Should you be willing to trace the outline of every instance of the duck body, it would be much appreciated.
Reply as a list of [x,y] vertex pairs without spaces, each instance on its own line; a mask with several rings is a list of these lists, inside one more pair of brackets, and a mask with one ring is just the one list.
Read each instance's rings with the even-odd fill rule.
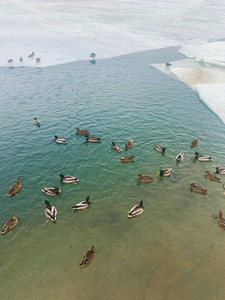
[[39,63],[41,60],[41,58],[36,58],[36,63]]
[[96,56],[96,54],[94,53],[92,53],[88,56],[94,59]]
[[183,160],[184,156],[184,152],[182,152],[176,156],[176,161],[179,162]]
[[9,59],[7,62],[11,64],[12,62],[13,64],[13,59]]
[[210,171],[205,171],[205,175],[209,180],[214,181],[222,182],[221,178],[220,178],[216,175],[212,173],[208,172]]
[[17,217],[16,219],[17,214],[13,214],[15,215],[12,215],[10,219],[5,223],[2,229],[1,234],[5,234],[6,232],[10,231],[11,234],[11,230],[17,225],[18,221]]
[[40,126],[41,126],[40,121],[36,118],[35,117],[33,121],[35,125]]
[[67,141],[66,140],[55,135],[54,138],[55,138],[55,142],[59,144],[63,144],[66,145],[67,143]]
[[89,264],[95,259],[96,253],[96,249],[95,251],[96,246],[92,246],[91,250],[86,251],[83,255],[81,260],[79,264],[80,267],[84,267],[84,266]]
[[59,194],[60,193],[62,192],[57,188],[42,188],[41,191],[50,196],[55,196]]
[[195,155],[195,159],[199,161],[205,161],[203,162],[210,161],[212,160],[212,157],[205,155],[200,155],[198,154],[200,153],[196,152],[192,155]]
[[153,146],[156,151],[162,153],[163,153],[167,152],[166,148],[158,145],[155,145]]
[[29,56],[28,54],[28,58],[33,58],[35,55],[33,51]]
[[13,194],[17,195],[17,194],[20,190],[21,189],[21,185],[20,180],[22,179],[18,178],[17,181],[17,183],[12,185],[9,189],[7,196],[8,197],[12,196]]
[[57,210],[54,206],[52,206],[47,200],[42,202],[46,204],[45,213],[46,216],[48,220],[49,219],[54,222],[55,220],[56,222]]
[[92,136],[90,137],[86,136],[86,142],[96,143],[100,143],[101,142],[101,138],[96,137]]
[[223,229],[225,229],[225,220],[222,215],[222,211],[217,208],[217,222],[219,226]]
[[209,194],[208,190],[203,187],[199,185],[194,184],[196,183],[191,183],[190,185],[191,189],[195,191],[197,193],[206,195]]
[[136,205],[132,207],[130,211],[128,211],[128,216],[129,218],[134,217],[135,217],[142,214],[144,209],[143,205],[143,201],[141,200],[139,205]]
[[130,155],[132,156],[125,156],[120,158],[119,161],[124,163],[128,163],[133,161],[134,157],[135,156]]
[[130,148],[133,146],[133,140],[129,140],[125,145],[125,149],[129,149]]
[[86,201],[83,201],[77,204],[72,206],[72,209],[77,210],[85,210],[89,207],[91,203],[89,199],[91,198],[91,196],[87,196]]
[[222,168],[216,167],[216,170],[214,172],[218,174],[225,175],[225,168]]
[[199,145],[199,139],[197,139],[193,140],[190,144],[191,148],[196,147]]
[[74,129],[78,131],[76,132],[81,135],[89,135],[90,133],[90,131],[83,129],[79,129],[78,127]]
[[159,175],[165,177],[170,176],[174,170],[173,168],[169,168],[167,169],[163,169],[158,172]]
[[123,149],[119,148],[119,146],[114,143],[116,142],[112,142],[112,149],[118,152],[119,153],[123,151],[121,150]]
[[149,182],[153,183],[151,182],[153,181],[155,177],[153,176],[148,175],[144,175],[138,174],[137,176],[139,181],[148,183]]
[[62,174],[61,174],[57,177],[62,177],[60,178],[63,183],[69,183],[67,184],[72,183],[77,184],[78,181],[79,183],[79,179],[76,177],[71,176],[69,175],[65,175],[65,176]]

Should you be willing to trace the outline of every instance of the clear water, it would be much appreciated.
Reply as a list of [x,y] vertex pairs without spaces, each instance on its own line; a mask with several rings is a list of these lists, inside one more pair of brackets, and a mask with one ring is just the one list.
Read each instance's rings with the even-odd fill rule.
[[[0,206],[0,221],[2,226],[12,214],[17,213],[20,220],[12,235],[6,234],[0,237],[1,256],[0,265],[0,295],[1,299],[164,299],[218,299],[222,297],[225,271],[222,263],[224,256],[224,233],[220,232],[213,215],[218,207],[225,211],[223,184],[210,181],[203,176],[205,170],[214,171],[216,166],[225,166],[223,141],[225,136],[225,129],[221,121],[188,87],[153,68],[150,64],[176,60],[183,58],[174,48],[155,50],[99,61],[94,65],[86,61],[45,68],[1,68],[0,113],[1,140],[0,145],[1,160],[0,187],[1,191]],[[199,153],[213,156],[213,162],[203,163],[193,161],[193,151],[188,143],[195,138],[200,138]],[[74,130],[77,126],[91,130],[91,135],[102,137],[102,144],[85,144],[82,136],[78,136]],[[97,255],[94,262],[87,268],[80,269],[78,265],[83,253],[96,244]],[[57,223],[46,223],[43,200],[49,200],[58,210]],[[141,200],[144,200],[144,213],[137,218],[127,219],[127,211]],[[73,212],[72,205],[85,199],[88,194],[92,196],[92,206],[86,211]],[[80,180],[78,185],[62,185],[57,177],[61,173],[77,176]],[[19,176],[22,180],[22,188],[17,197],[7,198],[8,189]],[[110,144],[113,140],[122,148],[129,139],[134,139],[133,148],[119,154],[111,150]],[[189,190],[190,182],[201,184],[210,190],[209,196],[201,196]],[[61,196],[51,198],[41,192],[41,187],[57,187],[62,190]],[[154,175],[155,179],[152,184],[137,183],[137,173]],[[168,178],[158,178],[157,171],[168,167],[174,167],[174,175]],[[135,163],[120,164],[117,159],[126,154],[135,156]],[[165,156],[154,151],[153,144],[165,146],[168,150]],[[57,145],[54,141],[55,134],[68,140],[68,145]],[[177,165],[174,158],[181,151],[185,152],[184,161]],[[32,123],[35,116],[41,121],[40,129]]]

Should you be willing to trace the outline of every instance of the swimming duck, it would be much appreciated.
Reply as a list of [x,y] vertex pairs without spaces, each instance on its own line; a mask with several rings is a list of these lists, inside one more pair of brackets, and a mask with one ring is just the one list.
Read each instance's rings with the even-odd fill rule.
[[201,161],[211,161],[212,159],[212,157],[205,155],[199,155],[198,151],[197,153],[196,151],[193,155],[195,155],[195,159]]
[[199,185],[194,184],[196,183],[192,183],[190,184],[191,190],[193,190],[197,193],[201,194],[205,194],[205,195],[209,194],[208,190]]
[[57,188],[43,188],[40,190],[50,196],[55,196],[59,194],[60,193],[62,192],[56,187]]
[[5,223],[2,229],[1,234],[5,234],[8,230],[11,235],[11,230],[17,225],[18,221],[17,217],[16,219],[17,214],[13,214],[15,215],[12,215],[10,219]]
[[166,67],[170,67],[172,64],[167,62],[165,64]]
[[138,174],[137,176],[139,181],[144,182],[151,182],[152,184],[152,180],[153,181],[155,177],[153,176],[148,175],[144,175]]
[[45,216],[46,214],[47,219],[46,223],[48,223],[49,219],[54,222],[55,220],[56,222],[57,210],[57,209],[49,203],[50,202],[46,200],[42,202],[46,204],[45,212]]
[[225,220],[222,216],[222,211],[217,208],[217,221],[218,225],[223,229],[220,230],[225,229]]
[[36,118],[34,118],[34,121],[33,121],[35,125],[40,126],[41,126],[40,121]]
[[94,136],[88,137],[86,134],[84,138],[86,138],[86,142],[96,143],[100,143],[101,142],[101,138],[95,137]]
[[133,145],[133,140],[129,140],[125,145],[125,149],[131,148]]
[[169,169],[164,169],[160,170],[157,174],[161,175],[159,176],[165,176],[163,177],[170,176],[174,170],[173,168],[167,168]]
[[55,135],[54,138],[55,138],[55,142],[59,144],[63,144],[66,145],[67,143],[67,141],[66,140]]
[[216,170],[214,172],[218,174],[225,175],[225,168],[222,168],[216,167]]
[[12,185],[9,189],[7,196],[8,197],[12,196],[14,193],[17,197],[17,194],[20,190],[21,189],[21,185],[20,180],[22,179],[18,178],[17,181],[17,183]]
[[221,178],[220,178],[214,174],[209,172],[210,171],[205,171],[205,175],[209,180],[214,181],[222,182]]
[[36,58],[36,63],[39,63],[41,60],[41,58]]
[[123,149],[119,148],[119,146],[114,143],[116,142],[112,142],[112,149],[118,152],[122,152],[122,150]]
[[176,156],[176,161],[179,162],[183,160],[184,156],[184,152],[182,152]]
[[134,158],[134,156],[132,155],[130,156],[125,156],[120,158],[119,161],[124,163],[128,163],[132,161]]
[[190,144],[191,147],[197,147],[199,144],[199,139],[194,139],[196,140],[193,140]]
[[90,131],[83,129],[79,129],[78,127],[74,129],[78,131],[76,132],[81,135],[89,135],[90,133]]
[[23,58],[21,56],[19,60],[21,62],[23,62]]
[[28,58],[33,58],[35,55],[33,51],[29,56],[28,54]]
[[74,177],[69,175],[63,176],[65,175],[61,174],[58,176],[58,178],[61,177],[61,181],[64,183],[70,183],[77,184],[78,181],[79,183],[79,179],[76,177]]
[[94,59],[96,56],[96,54],[94,53],[92,53],[88,56]]
[[163,153],[167,152],[166,148],[161,146],[156,145],[152,146],[156,149],[155,150],[161,153]]
[[81,210],[85,210],[89,207],[91,203],[89,199],[91,199],[91,196],[87,196],[86,199],[86,201],[83,201],[77,204],[72,206],[72,209]]
[[131,218],[129,217],[134,217],[139,215],[142,214],[144,209],[143,204],[143,200],[141,200],[139,204],[140,205],[134,205],[136,206],[132,207],[130,211],[128,211],[128,217]]
[[96,253],[96,249],[95,251],[96,246],[94,246],[96,245],[92,246],[91,250],[86,251],[83,255],[81,260],[79,264],[80,267],[84,267],[84,266],[89,264],[95,259]]
[[12,62],[13,64],[13,59],[9,59],[7,62],[11,64]]

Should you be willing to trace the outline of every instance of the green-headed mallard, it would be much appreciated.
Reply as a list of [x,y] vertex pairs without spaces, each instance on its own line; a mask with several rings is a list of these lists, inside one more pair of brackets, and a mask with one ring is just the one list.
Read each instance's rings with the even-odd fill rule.
[[89,207],[91,203],[89,199],[91,199],[91,196],[87,196],[86,199],[86,201],[83,201],[77,204],[72,206],[72,209],[77,210],[85,210]]
[[8,230],[11,235],[11,230],[17,225],[18,221],[17,217],[16,219],[17,214],[13,214],[15,215],[12,215],[10,219],[5,223],[2,229],[1,234],[5,234]]
[[196,152],[192,155],[195,155],[195,159],[199,161],[205,161],[203,162],[210,161],[212,160],[212,157],[205,155],[200,155],[198,154],[200,153]]
[[17,181],[17,183],[12,185],[9,189],[7,196],[8,197],[12,196],[14,193],[17,197],[17,194],[20,190],[21,189],[21,185],[20,180],[22,179],[18,178]]
[[209,180],[214,181],[222,182],[221,178],[220,178],[216,175],[212,173],[208,172],[210,171],[205,171],[205,175]]
[[176,161],[179,162],[183,160],[184,156],[184,152],[182,152],[176,156]]
[[46,221],[48,224],[49,219],[54,222],[55,220],[56,222],[57,210],[57,209],[48,202],[50,201],[45,200],[47,201],[44,201],[42,202],[46,204],[45,212],[46,218],[47,216],[47,221]]
[[152,184],[152,180],[153,181],[155,177],[153,176],[148,175],[144,175],[138,174],[137,176],[139,181],[144,182],[151,182]]
[[167,152],[166,148],[158,145],[153,145],[154,149],[158,152],[163,153]]
[[123,149],[119,148],[119,146],[114,143],[116,142],[112,142],[112,149],[118,152],[122,152],[122,150]]
[[225,168],[221,168],[217,167],[216,168],[214,172],[218,174],[225,175]]
[[63,144],[66,145],[67,143],[67,141],[66,140],[55,135],[54,138],[55,138],[55,142],[59,144]]
[[129,140],[125,145],[125,149],[131,148],[133,145],[133,140]]
[[81,135],[89,135],[90,133],[90,131],[83,129],[79,129],[78,127],[74,129],[78,131],[76,132]]
[[199,185],[194,184],[196,183],[192,183],[190,184],[191,190],[193,190],[197,193],[206,195],[209,194],[208,190],[203,187]]
[[94,246],[96,245],[92,246],[91,250],[86,251],[83,255],[81,260],[79,264],[80,267],[84,267],[84,266],[89,264],[95,259],[96,253],[96,249],[95,251],[96,246]]
[[90,137],[86,135],[85,136],[84,138],[86,138],[86,142],[96,143],[100,143],[101,142],[101,138],[96,137],[92,136]]
[[219,226],[223,229],[225,229],[225,220],[222,215],[222,211],[217,208],[217,222]]
[[57,188],[43,188],[40,190],[50,196],[55,196],[59,194],[60,193],[62,192],[56,187]]
[[164,169],[160,170],[157,174],[161,175],[159,176],[165,176],[163,177],[170,176],[174,170],[173,168],[167,168],[169,169]]
[[40,121],[36,118],[35,117],[33,121],[35,125],[40,126],[41,126]]
[[193,149],[193,147],[197,147],[199,144],[199,139],[196,139],[194,140],[190,143],[191,148],[192,147]]
[[67,184],[71,183],[76,184],[80,181],[79,180],[77,177],[75,177],[69,175],[65,175],[65,176],[62,174],[61,173],[58,177],[58,178],[60,177],[62,178],[60,178],[62,182],[65,183],[69,183]]
[[129,218],[137,216],[143,213],[144,208],[143,205],[143,200],[141,200],[139,204],[140,205],[134,205],[136,206],[132,207],[130,211],[128,211],[128,216]]
[[120,158],[119,161],[124,163],[128,163],[133,161],[134,157],[133,155],[129,156],[125,156]]

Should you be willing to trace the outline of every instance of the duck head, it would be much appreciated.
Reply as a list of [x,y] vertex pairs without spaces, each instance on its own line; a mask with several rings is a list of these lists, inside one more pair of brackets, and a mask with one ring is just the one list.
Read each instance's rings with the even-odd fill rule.
[[196,153],[192,154],[198,157],[199,155],[199,153],[198,152],[194,152]]
[[56,186],[55,189],[56,194],[59,194],[61,192]]
[[56,139],[58,139],[58,136],[56,135],[53,137]]
[[157,174],[160,174],[158,175],[163,176],[164,172],[164,170],[160,170]]
[[216,170],[214,172],[218,174],[219,174],[219,167],[216,167]]
[[49,207],[50,205],[50,204],[48,200],[46,200],[42,202],[46,204],[46,207]]
[[87,196],[86,199],[87,202],[89,202],[89,199],[93,198],[91,196]]
[[164,147],[163,146],[162,151],[163,153],[167,152],[166,148]]
[[139,206],[143,207],[143,200],[141,200]]
[[58,176],[58,178],[61,177],[61,181],[64,177],[64,176],[65,175],[61,174]]

